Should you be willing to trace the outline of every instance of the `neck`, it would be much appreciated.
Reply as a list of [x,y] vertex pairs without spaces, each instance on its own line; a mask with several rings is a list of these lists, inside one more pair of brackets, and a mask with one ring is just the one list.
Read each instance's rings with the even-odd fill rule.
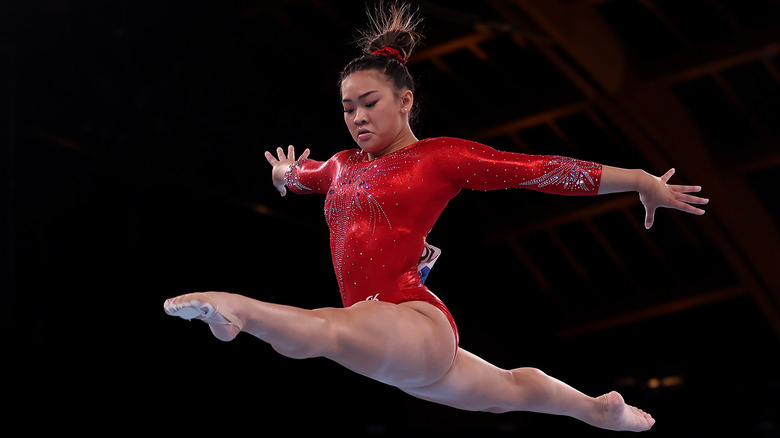
[[387,147],[380,152],[374,153],[366,153],[370,161],[377,158],[402,149],[419,141],[415,135],[409,130],[404,134],[400,136]]

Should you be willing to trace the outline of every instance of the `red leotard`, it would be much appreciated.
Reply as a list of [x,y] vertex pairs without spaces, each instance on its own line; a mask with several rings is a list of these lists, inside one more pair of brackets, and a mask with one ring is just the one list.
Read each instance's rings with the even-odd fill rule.
[[490,190],[514,187],[566,195],[597,195],[601,174],[601,165],[565,157],[533,155],[498,151],[482,144],[460,139],[443,137],[422,140],[398,151],[370,160],[365,152],[355,149],[339,152],[327,161],[302,160],[291,166],[286,179],[287,186],[296,193],[326,193],[325,214],[329,227],[332,259],[345,308],[361,300],[376,300],[397,303],[412,301],[426,301],[441,309],[450,321],[457,339],[457,328],[451,315],[441,300],[422,284],[418,268],[418,262],[424,250],[426,236],[449,201],[462,189]]

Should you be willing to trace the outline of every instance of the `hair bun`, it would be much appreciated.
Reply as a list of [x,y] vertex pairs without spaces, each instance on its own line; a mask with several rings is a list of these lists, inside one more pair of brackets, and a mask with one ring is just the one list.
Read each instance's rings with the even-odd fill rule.
[[361,32],[361,37],[358,42],[365,54],[371,54],[381,50],[387,46],[397,50],[404,62],[408,60],[416,46],[423,37],[417,30],[420,24],[421,20],[415,13],[410,10],[410,5],[405,3],[393,3],[387,6],[383,0],[377,6],[373,15],[369,12],[369,28]]

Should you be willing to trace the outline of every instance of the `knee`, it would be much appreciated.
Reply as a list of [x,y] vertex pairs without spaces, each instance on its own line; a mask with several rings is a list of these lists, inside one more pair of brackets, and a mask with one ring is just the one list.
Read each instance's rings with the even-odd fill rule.
[[272,344],[272,348],[278,353],[288,358],[293,359],[308,359],[318,357],[322,356],[317,354],[316,354],[311,347],[307,346],[295,345],[290,345]]
[[541,382],[545,382],[549,377],[548,375],[538,368],[528,367],[524,367],[511,370],[511,376],[514,382],[521,385],[537,384]]
[[503,407],[490,407],[488,408],[483,409],[479,412],[484,412],[496,414],[501,414],[514,411],[511,409]]
[[284,356],[293,359],[306,359],[327,356],[332,353],[337,346],[337,337],[334,333],[334,325],[328,316],[323,314],[318,310],[311,310],[309,316],[306,320],[306,327],[299,327],[300,333],[291,339],[281,339],[271,343],[271,345],[275,351]]
[[538,369],[530,368],[519,368],[502,372],[503,376],[503,389],[498,392],[503,395],[493,400],[494,405],[483,407],[478,411],[498,414],[517,411],[524,411],[531,410],[539,404],[542,398],[542,394],[547,393],[546,383],[549,378],[545,373]]
[[511,371],[512,380],[517,389],[519,406],[521,410],[535,409],[547,403],[555,391],[555,381],[540,369],[528,367],[515,369]]

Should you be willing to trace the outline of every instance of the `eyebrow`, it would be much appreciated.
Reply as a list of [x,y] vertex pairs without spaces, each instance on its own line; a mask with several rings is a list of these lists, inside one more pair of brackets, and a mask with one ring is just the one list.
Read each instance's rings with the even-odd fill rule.
[[[371,90],[373,91],[369,91],[363,94],[358,97],[358,100],[360,100],[369,95],[373,93],[375,93],[379,91],[377,90]],[[342,102],[352,102],[351,99],[342,99]]]

